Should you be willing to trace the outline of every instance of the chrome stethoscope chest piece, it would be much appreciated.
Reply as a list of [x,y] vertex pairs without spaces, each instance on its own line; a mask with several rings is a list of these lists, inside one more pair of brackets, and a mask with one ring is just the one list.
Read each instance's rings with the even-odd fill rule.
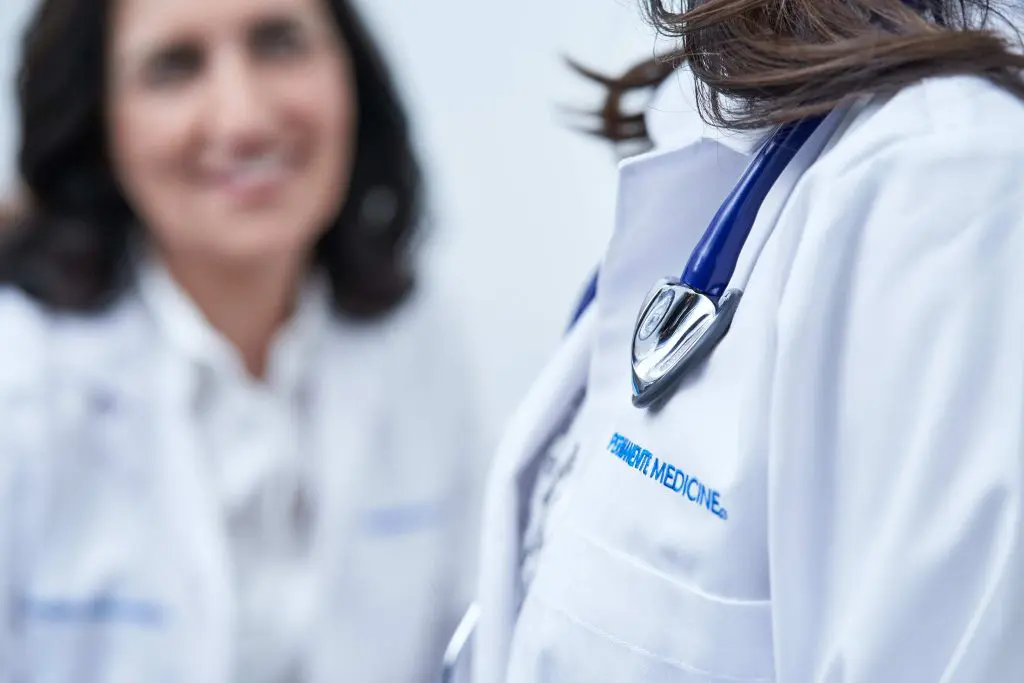
[[759,150],[719,209],[693,251],[681,276],[677,279],[661,279],[649,293],[642,306],[635,325],[631,352],[633,393],[632,402],[637,407],[651,407],[708,355],[727,332],[742,294],[742,284],[732,284],[739,257],[765,199],[791,160],[820,125],[824,117],[817,116],[784,126],[775,131]]
[[666,278],[659,281],[647,296],[638,316],[634,330],[632,350],[633,405],[643,408],[654,403],[678,382],[685,373],[703,360],[724,336],[730,325],[741,295],[739,290],[727,290],[717,303],[710,297],[682,283],[677,279]]

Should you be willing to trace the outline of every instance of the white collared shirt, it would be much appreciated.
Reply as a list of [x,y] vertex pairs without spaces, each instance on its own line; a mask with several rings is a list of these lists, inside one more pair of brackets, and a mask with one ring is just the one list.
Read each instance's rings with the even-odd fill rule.
[[238,352],[216,331],[165,270],[155,263],[144,265],[139,284],[143,300],[172,349],[181,357],[183,371],[193,373],[188,410],[198,446],[208,457],[210,476],[221,508],[237,593],[235,680],[247,683],[283,683],[300,679],[305,665],[303,649],[309,644],[315,617],[315,584],[309,542],[317,502],[310,478],[316,454],[303,445],[309,433],[309,369],[304,361],[322,337],[330,316],[327,289],[321,281],[311,282],[302,293],[295,313],[272,343],[265,381],[250,377]]

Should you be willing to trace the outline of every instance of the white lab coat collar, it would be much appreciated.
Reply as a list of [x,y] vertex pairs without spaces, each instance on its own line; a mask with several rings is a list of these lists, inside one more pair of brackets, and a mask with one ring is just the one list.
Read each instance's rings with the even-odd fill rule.
[[702,139],[713,140],[730,149],[746,156],[754,155],[770,132],[768,128],[745,131],[726,130],[705,122],[700,117],[696,100],[695,79],[687,65],[678,68],[657,87],[645,117],[648,134],[656,150],[665,151],[681,148]]
[[[139,289],[143,303],[170,344],[197,366],[239,377],[246,377],[243,363],[237,351],[209,322],[196,305],[157,259],[149,257],[139,260]],[[318,274],[313,274],[303,286],[294,314],[275,336],[270,349],[268,368],[268,383],[283,389],[291,389],[300,382],[305,357],[325,331],[331,315],[328,283]]]

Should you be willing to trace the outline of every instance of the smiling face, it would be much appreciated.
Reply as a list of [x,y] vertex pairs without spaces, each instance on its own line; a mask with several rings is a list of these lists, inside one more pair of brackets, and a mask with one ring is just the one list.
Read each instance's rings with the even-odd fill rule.
[[168,255],[200,258],[231,266],[249,266],[305,256],[343,206],[355,149],[356,108],[354,78],[347,49],[324,0],[115,0],[108,63],[108,118],[112,163],[125,195],[159,249]]

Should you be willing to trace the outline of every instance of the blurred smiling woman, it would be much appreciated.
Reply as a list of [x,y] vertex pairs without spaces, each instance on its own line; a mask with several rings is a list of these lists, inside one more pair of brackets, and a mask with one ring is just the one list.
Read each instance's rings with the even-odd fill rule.
[[420,179],[404,115],[379,53],[346,0],[45,0],[28,30],[19,84],[22,137],[19,164],[28,205],[0,249],[0,343],[6,352],[0,370],[0,611],[11,618],[0,622],[0,681],[412,681],[430,678],[447,621],[460,607],[465,512],[474,471],[462,362],[451,343],[452,326],[438,297],[413,286],[413,237],[420,218]]

